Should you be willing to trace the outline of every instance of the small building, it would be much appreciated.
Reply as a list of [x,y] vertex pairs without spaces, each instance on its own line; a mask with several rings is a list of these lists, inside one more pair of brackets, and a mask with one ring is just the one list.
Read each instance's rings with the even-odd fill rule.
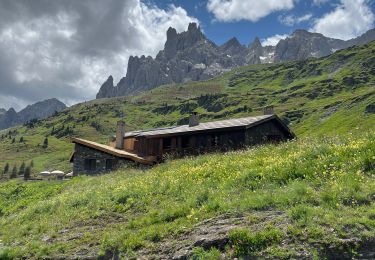
[[162,161],[165,155],[172,154],[175,156],[194,155],[215,151],[225,151],[243,148],[249,146],[261,144],[279,142],[293,139],[295,136],[287,126],[281,121],[277,115],[266,115],[201,123],[199,121],[198,115],[195,113],[190,116],[188,125],[175,126],[155,129],[125,132],[125,123],[121,121],[117,124],[116,138],[109,145],[105,145],[90,141],[78,138],[71,139],[75,145],[75,149],[71,159],[74,173],[94,174],[112,170],[123,164],[135,163],[138,164],[150,165]]

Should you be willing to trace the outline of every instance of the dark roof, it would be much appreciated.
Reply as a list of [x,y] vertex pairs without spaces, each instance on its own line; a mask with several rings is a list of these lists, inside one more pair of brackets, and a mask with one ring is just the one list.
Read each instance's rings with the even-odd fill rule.
[[[152,158],[148,158],[142,157],[136,154],[128,152],[128,151],[117,149],[110,146],[105,145],[79,138],[72,138],[72,142],[75,143],[88,147],[92,148],[96,150],[101,151],[105,153],[113,155],[117,157],[129,159],[143,164],[151,164],[154,162]],[[71,161],[74,157],[74,153],[71,158]]]
[[254,126],[258,124],[272,119],[276,119],[282,123],[286,129],[290,132],[290,131],[281,121],[276,115],[264,115],[260,116],[257,116],[226,120],[216,121],[213,122],[199,123],[199,125],[190,127],[189,125],[174,126],[170,127],[152,129],[148,130],[144,130],[128,132],[125,135],[125,137],[148,137],[168,135],[172,135],[193,132],[205,131],[210,130],[217,130],[229,128],[233,128],[242,127],[246,128]]

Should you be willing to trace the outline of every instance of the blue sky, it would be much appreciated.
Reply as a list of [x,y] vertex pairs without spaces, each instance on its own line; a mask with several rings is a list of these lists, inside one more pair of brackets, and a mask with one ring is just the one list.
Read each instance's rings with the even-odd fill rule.
[[[195,17],[199,20],[206,35],[217,44],[222,44],[233,36],[237,38],[241,43],[246,44],[250,43],[257,36],[263,40],[277,34],[281,35],[290,34],[296,29],[304,28],[308,30],[314,27],[314,22],[329,13],[334,11],[341,6],[343,1],[315,0],[304,0],[294,1],[294,8],[274,11],[256,21],[243,20],[237,21],[218,21],[213,13],[207,9],[207,1],[197,0],[153,0],[148,2],[166,10],[172,4],[176,6],[180,6],[186,10],[189,16]],[[289,17],[300,18],[298,17],[310,18],[303,21],[297,22],[293,24],[287,22],[285,18]],[[374,1],[358,1],[364,4],[374,13],[375,5]],[[355,0],[348,0],[358,5]],[[247,2],[255,2],[256,0]],[[328,35],[333,37],[336,35]]]

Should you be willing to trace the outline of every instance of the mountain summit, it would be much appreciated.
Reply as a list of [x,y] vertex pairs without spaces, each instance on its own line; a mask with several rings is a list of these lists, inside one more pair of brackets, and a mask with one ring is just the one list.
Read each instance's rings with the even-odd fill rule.
[[155,59],[149,56],[136,57],[132,56],[129,58],[127,72],[125,77],[121,79],[117,86],[112,86],[108,79],[100,88],[97,98],[101,98],[118,96],[133,95],[142,91],[148,90],[164,84],[179,83],[190,81],[205,80],[221,74],[235,67],[248,64],[259,63],[259,58],[254,62],[246,60],[246,56],[250,53],[250,49],[240,44],[236,38],[233,38],[223,45],[218,46],[207,38],[196,23],[190,23],[186,32],[179,33],[173,28],[167,29],[167,40],[163,49],[157,55]]
[[38,102],[32,105],[29,105],[17,113],[12,107],[1,116],[0,114],[0,129],[4,129],[21,124],[23,124],[33,119],[41,119],[46,118],[52,115],[56,112],[58,112],[66,108],[65,104],[55,98],[51,98],[53,99],[49,99],[42,101]]
[[294,60],[302,60],[311,57],[321,57],[329,55],[338,50],[355,45],[363,45],[375,39],[375,29],[371,30],[357,38],[347,41],[330,38],[318,33],[312,33],[305,30],[297,30],[291,35],[274,46],[263,46],[257,36],[248,47],[243,45],[234,37],[219,47],[207,38],[196,23],[190,23],[186,32],[179,33],[171,26],[167,31],[167,39],[163,49],[157,54],[155,58],[143,56],[139,57],[135,56],[129,58],[126,76],[122,78],[115,87],[112,76],[105,80],[95,98],[102,98],[133,95],[162,85],[182,82],[205,80],[217,76],[236,67],[253,64],[280,62]]

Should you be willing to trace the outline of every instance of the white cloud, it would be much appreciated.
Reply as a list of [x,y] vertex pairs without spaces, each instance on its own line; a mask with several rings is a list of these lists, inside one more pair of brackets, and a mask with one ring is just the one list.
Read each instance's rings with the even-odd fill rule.
[[375,17],[369,6],[369,1],[365,0],[341,0],[340,4],[331,12],[326,14],[322,17],[315,20],[313,27],[312,26],[311,31],[321,33],[326,36],[347,40],[356,37],[370,29],[374,26],[374,21]]
[[109,75],[113,75],[117,81],[126,74],[127,61],[130,55],[148,55],[155,56],[165,43],[167,29],[171,26],[180,32],[186,30],[190,21],[199,22],[194,18],[189,16],[183,8],[171,5],[165,10],[152,5],[143,3],[139,0],[83,1],[52,1],[47,3],[43,0],[21,0],[16,3],[10,2],[3,5],[0,1],[0,107],[8,108],[13,106],[19,109],[25,105],[40,100],[52,97],[56,97],[69,104],[94,98],[100,86]]
[[279,41],[288,37],[290,35],[286,34],[281,35],[277,34],[275,35],[265,39],[262,39],[262,46],[275,46]]
[[255,22],[264,17],[276,11],[285,10],[291,10],[294,6],[294,0],[233,0],[208,0],[207,9],[214,14],[216,20],[226,22],[232,21],[247,20]]
[[291,15],[283,16],[279,16],[278,19],[281,23],[287,26],[293,26],[303,22],[309,21],[312,17],[313,15],[310,13],[302,16],[296,17],[298,16]]

